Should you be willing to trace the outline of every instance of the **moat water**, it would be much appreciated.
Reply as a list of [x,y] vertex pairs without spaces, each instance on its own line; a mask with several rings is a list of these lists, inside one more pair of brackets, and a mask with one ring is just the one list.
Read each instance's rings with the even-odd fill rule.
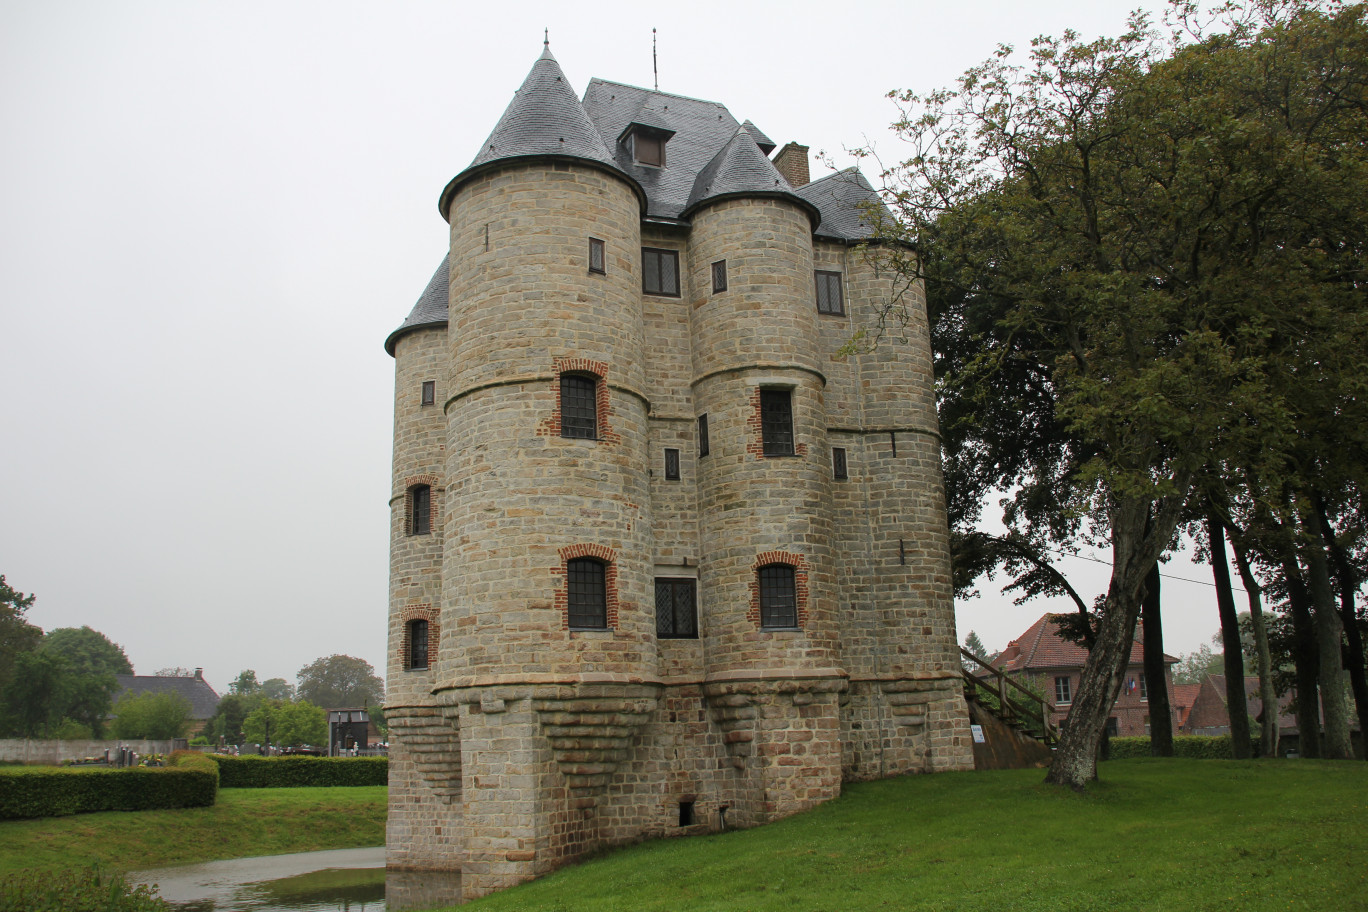
[[159,895],[180,912],[400,912],[451,905],[461,901],[460,879],[458,873],[385,871],[383,847],[246,858],[144,870],[128,874],[130,884],[156,884]]

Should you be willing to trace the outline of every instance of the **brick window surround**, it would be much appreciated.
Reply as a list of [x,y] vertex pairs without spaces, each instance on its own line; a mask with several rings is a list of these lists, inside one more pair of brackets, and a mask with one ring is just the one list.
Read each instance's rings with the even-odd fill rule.
[[608,383],[609,365],[605,362],[576,357],[553,358],[552,388],[554,393],[554,407],[550,416],[537,424],[536,436],[553,437],[564,437],[564,426],[562,418],[562,374],[591,376],[597,379],[595,391],[596,413],[596,441],[612,445],[621,443],[621,435],[614,431],[612,424],[613,413]]
[[439,480],[436,475],[421,475],[405,478],[404,519],[405,534],[410,536],[431,534],[438,526],[438,512],[439,490],[436,486]]
[[[601,545],[584,543],[567,546],[557,549],[562,563],[551,571],[562,579],[556,588],[555,606],[561,617],[562,629],[569,630],[600,629],[614,630],[617,626],[619,609],[616,555],[613,549]],[[569,566],[571,562],[590,558],[603,566],[603,606],[604,622],[602,627],[588,627],[572,626],[570,622],[570,579]]]
[[[403,625],[403,634],[401,644],[401,665],[406,670],[425,670],[435,665],[437,659],[440,628],[438,610],[428,605],[406,606],[401,612],[400,618]],[[425,664],[421,665],[414,664],[412,650],[414,645],[411,639],[415,626],[419,621],[427,624],[427,646]]]
[[751,568],[752,572],[749,584],[749,605],[746,618],[759,629],[792,629],[788,628],[769,628],[763,623],[761,603],[761,570],[774,565],[787,565],[793,569],[793,602],[797,628],[805,628],[808,620],[808,576],[810,567],[804,555],[780,551],[769,551],[758,554]]

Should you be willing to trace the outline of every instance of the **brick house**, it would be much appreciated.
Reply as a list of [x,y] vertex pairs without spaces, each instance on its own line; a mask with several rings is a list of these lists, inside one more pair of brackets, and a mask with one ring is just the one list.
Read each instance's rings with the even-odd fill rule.
[[[1012,640],[992,664],[1012,675],[1032,681],[1055,706],[1054,722],[1064,725],[1088,654],[1084,648],[1060,636],[1056,615],[1046,613],[1021,635]],[[1133,643],[1123,686],[1107,723],[1107,732],[1114,737],[1149,734],[1150,717],[1148,696],[1144,673],[1144,648],[1138,638]],[[1169,691],[1173,731],[1179,731],[1179,703],[1172,698],[1174,690],[1170,668],[1180,660],[1165,654],[1166,677]]]
[[[395,866],[460,870],[467,898],[524,880],[607,844],[764,823],[839,795],[843,781],[974,766],[955,635],[938,433],[924,292],[879,263],[885,247],[865,247],[880,198],[856,168],[810,181],[807,146],[776,143],[717,103],[593,78],[579,98],[547,47],[472,162],[440,194],[448,251],[408,318],[384,342],[396,362],[387,718],[391,740],[387,862]],[[846,344],[896,300],[906,311],[897,342],[849,353]]]

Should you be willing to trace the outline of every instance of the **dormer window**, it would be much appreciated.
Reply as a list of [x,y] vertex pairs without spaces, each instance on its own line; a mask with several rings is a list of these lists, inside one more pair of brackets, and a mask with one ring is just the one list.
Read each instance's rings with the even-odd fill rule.
[[[619,137],[618,142],[624,145],[631,153],[634,163],[655,167],[664,167],[666,162],[665,147],[670,138],[674,135],[674,131],[667,128],[661,123],[648,123],[638,119],[628,124]],[[648,120],[655,120],[654,112],[646,111],[644,117]]]

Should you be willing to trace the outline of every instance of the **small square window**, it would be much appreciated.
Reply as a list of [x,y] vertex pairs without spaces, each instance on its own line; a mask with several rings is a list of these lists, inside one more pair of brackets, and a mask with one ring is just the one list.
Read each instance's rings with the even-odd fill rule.
[[422,382],[421,393],[421,406],[430,406],[435,404],[435,381],[430,380]]
[[848,479],[847,457],[847,452],[845,448],[841,447],[834,447],[832,450],[832,461],[834,478],[840,480],[844,480]]
[[709,439],[708,416],[705,414],[699,416],[697,420],[698,424],[698,434],[699,456],[702,457],[709,455],[710,449]]
[[714,294],[727,291],[727,267],[725,259],[713,263],[711,267],[712,285],[712,290]]
[[787,456],[794,455],[794,438],[790,390],[783,389],[761,389],[761,424],[763,443],[763,453],[767,456]]
[[1055,695],[1057,704],[1067,704],[1071,703],[1071,682],[1069,676],[1057,676],[1055,679]]
[[666,448],[664,451],[665,473],[666,480],[680,480],[680,450],[673,448]]
[[842,273],[833,271],[815,271],[816,283],[817,307],[820,314],[834,315],[844,315],[844,310],[842,290]]
[[696,591],[696,581],[690,578],[656,578],[655,589],[657,624],[657,637],[662,638],[697,638]]
[[643,283],[643,291],[648,294],[679,297],[680,293],[678,262],[678,251],[642,247]]
[[602,274],[606,274],[605,241],[595,238],[589,238],[589,272],[593,273]]

